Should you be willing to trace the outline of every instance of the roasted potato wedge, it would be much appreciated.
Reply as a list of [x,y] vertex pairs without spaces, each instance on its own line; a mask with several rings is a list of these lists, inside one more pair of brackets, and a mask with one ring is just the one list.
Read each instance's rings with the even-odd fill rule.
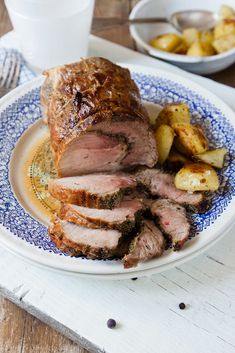
[[222,5],[220,9],[219,14],[220,19],[233,18],[235,18],[235,13],[233,9],[232,8],[232,7],[226,5]]
[[219,187],[219,180],[216,171],[210,166],[206,164],[202,163],[189,163],[191,164],[186,164],[183,168],[179,170],[175,177],[175,185],[177,189],[184,190],[193,192],[196,191],[216,191]]
[[181,152],[186,155],[189,156],[200,154],[206,152],[208,149],[208,141],[203,131],[200,126],[194,126],[189,124],[183,123],[178,123],[171,125],[174,130],[177,136],[176,144],[176,148]]
[[160,111],[160,112],[155,121],[155,126],[154,124],[155,130],[161,125],[169,125],[169,117],[164,113],[165,107]]
[[167,52],[184,55],[201,57],[206,56],[210,56],[227,51],[235,47],[235,10],[231,7],[226,5],[222,5],[219,12],[218,20],[213,29],[205,31],[200,31],[195,28],[186,28],[181,35],[174,33],[166,33],[153,38],[149,42],[150,45],[156,48]]
[[184,103],[171,103],[173,104],[169,104],[165,105],[163,109],[159,114],[157,122],[156,122],[158,127],[160,122],[163,124],[168,124],[172,126],[173,124],[178,123],[190,123],[190,118],[189,107]]
[[174,49],[173,53],[178,54],[186,55],[185,54],[187,53],[188,47],[188,46],[184,40],[182,40],[180,44]]
[[214,28],[214,38],[215,40],[219,38],[223,37],[227,35],[231,35],[231,34],[235,35],[235,19],[225,19],[219,22],[218,22]]
[[178,150],[172,149],[170,152],[170,153],[167,160],[167,164],[169,168],[175,171],[180,169],[184,164],[192,162],[187,158],[187,157],[177,151]]
[[212,45],[213,39],[214,41],[214,36],[213,31],[202,31],[200,34],[200,41],[206,43],[210,45]]
[[188,47],[189,47],[195,42],[200,40],[200,32],[195,28],[186,28],[182,33],[182,37]]
[[177,34],[173,33],[168,33],[156,37],[149,41],[150,45],[154,47],[163,51],[169,52],[173,52],[181,43],[182,41],[181,37]]
[[175,137],[173,145],[178,152],[183,155],[186,156],[190,157],[190,156],[187,149],[185,148],[184,147],[181,143],[179,138],[177,137]]
[[196,41],[198,42],[194,42],[189,48],[187,52],[187,55],[190,56],[201,56],[199,57],[206,56],[210,56],[216,54],[214,47],[212,45],[202,41]]
[[227,51],[235,47],[235,34],[229,34],[231,35],[226,35],[217,39],[213,41],[213,46],[217,52],[218,53],[222,53]]
[[158,152],[159,156],[158,157],[158,162],[161,164],[163,164],[166,160],[167,159],[171,149],[173,143],[174,137],[174,131],[170,126],[166,125],[160,125],[156,131],[155,135]]
[[229,151],[225,148],[219,148],[217,149],[211,150],[201,154],[195,155],[194,158],[195,160],[203,162],[212,166],[220,169],[223,168],[225,155]]

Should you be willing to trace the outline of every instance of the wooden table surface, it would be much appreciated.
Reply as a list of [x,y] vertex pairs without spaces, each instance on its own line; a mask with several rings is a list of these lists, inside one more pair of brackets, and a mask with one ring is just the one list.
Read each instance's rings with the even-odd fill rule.
[[[0,353],[76,353],[85,353],[86,351],[38,320],[34,318],[10,302],[0,297]],[[127,17],[137,0],[96,0],[95,13],[95,17]],[[95,34],[101,37],[131,48],[136,49],[131,38],[127,27],[117,28],[118,27],[105,31],[101,29]],[[229,68],[219,73],[208,76],[219,82],[235,87],[235,64]],[[4,0],[0,0],[0,36],[9,31],[12,27],[4,4]]]

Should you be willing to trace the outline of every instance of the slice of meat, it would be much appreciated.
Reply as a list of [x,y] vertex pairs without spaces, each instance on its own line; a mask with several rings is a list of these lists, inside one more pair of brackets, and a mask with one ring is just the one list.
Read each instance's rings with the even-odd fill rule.
[[132,177],[126,174],[110,174],[112,175],[104,174],[93,174],[74,177],[68,177],[57,179],[51,179],[48,185],[48,189],[52,196],[65,203],[70,203],[92,208],[112,209],[119,204],[124,194],[128,193],[132,189],[136,187],[136,180]]
[[171,240],[173,246],[175,250],[179,250],[184,244],[188,240],[190,233],[190,227],[191,229],[190,223],[187,217],[186,211],[184,207],[168,199],[158,199],[152,204],[151,209],[153,216],[157,217],[158,223],[161,229]]
[[139,119],[125,121],[119,117],[119,121],[113,121],[111,125],[104,122],[102,122],[94,128],[99,130],[112,136],[119,136],[126,140],[128,144],[129,150],[127,154],[123,159],[120,167],[125,169],[133,166],[140,165],[154,166],[156,163],[156,159],[157,151],[153,142],[152,137],[152,128],[147,125],[143,126],[143,122],[137,120]]
[[56,218],[49,228],[49,234],[51,239],[58,248],[62,251],[72,256],[76,256],[83,255],[89,258],[94,259],[104,259],[111,258],[117,256],[121,256],[125,253],[126,249],[126,243],[122,241],[122,233],[116,230],[96,229],[92,229],[80,226],[76,224],[72,223]]
[[[131,166],[140,165],[154,166],[157,161],[157,149],[153,131],[149,123],[149,118],[146,110],[142,103],[138,87],[132,79],[129,70],[121,67],[103,58],[94,57],[82,60],[78,63],[58,67],[43,72],[46,77],[41,90],[41,101],[44,117],[48,124],[55,163],[59,176],[69,176],[85,174],[101,171],[113,171],[125,169]],[[96,140],[100,140],[96,147]]]
[[127,154],[128,148],[127,144],[120,138],[119,139],[95,132],[90,132],[85,134],[81,134],[78,139],[74,139],[64,153],[60,161],[58,168],[58,174],[64,176],[70,176],[84,174],[88,174],[92,172],[109,171],[116,171],[120,169],[120,163]]
[[112,210],[106,209],[98,209],[88,208],[80,206],[69,204],[63,204],[61,210],[61,218],[68,221],[76,223],[81,225],[85,225],[92,228],[102,228],[115,229],[119,230],[123,233],[127,234],[135,227],[136,223],[136,219],[140,216],[141,212],[144,207],[140,201],[136,200],[131,200],[127,201],[122,201],[120,205]]
[[162,255],[164,251],[166,243],[164,237],[161,232],[154,224],[152,221],[144,220],[141,229],[138,235],[132,241],[129,250],[128,254],[124,256],[123,260],[124,268],[129,268],[137,266],[138,263],[145,261],[152,258],[158,257]]
[[100,228],[97,224],[93,223],[79,215],[73,208],[80,207],[80,206],[69,204],[63,204],[62,202],[59,217],[59,218],[65,221],[71,222],[76,224],[87,228],[96,229]]
[[158,169],[146,169],[148,168],[137,171],[135,174],[136,180],[147,188],[153,196],[158,196],[170,199],[180,204],[187,206],[194,211],[199,212],[203,212],[207,209],[208,203],[203,193],[197,192],[191,193],[177,189],[174,183],[174,175],[164,172]]

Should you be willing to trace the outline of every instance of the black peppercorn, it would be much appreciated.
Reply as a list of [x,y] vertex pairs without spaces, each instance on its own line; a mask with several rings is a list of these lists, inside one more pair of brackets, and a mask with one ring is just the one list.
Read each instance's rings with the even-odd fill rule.
[[184,303],[180,303],[179,306],[180,309],[183,310],[187,307],[186,306]]
[[113,319],[109,319],[107,322],[107,327],[111,329],[115,327],[116,325],[116,321]]

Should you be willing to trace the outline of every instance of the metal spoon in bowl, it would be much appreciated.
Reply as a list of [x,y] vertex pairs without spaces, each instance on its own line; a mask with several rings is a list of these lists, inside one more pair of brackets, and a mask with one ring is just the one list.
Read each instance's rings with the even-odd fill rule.
[[208,30],[214,27],[218,19],[218,15],[213,12],[205,10],[186,10],[173,13],[169,18],[165,17],[139,18],[132,19],[126,18],[95,18],[92,26],[93,32],[95,32],[107,29],[116,26],[138,24],[150,24],[163,22],[171,24],[177,31],[182,32],[184,29],[193,27],[199,30]]

